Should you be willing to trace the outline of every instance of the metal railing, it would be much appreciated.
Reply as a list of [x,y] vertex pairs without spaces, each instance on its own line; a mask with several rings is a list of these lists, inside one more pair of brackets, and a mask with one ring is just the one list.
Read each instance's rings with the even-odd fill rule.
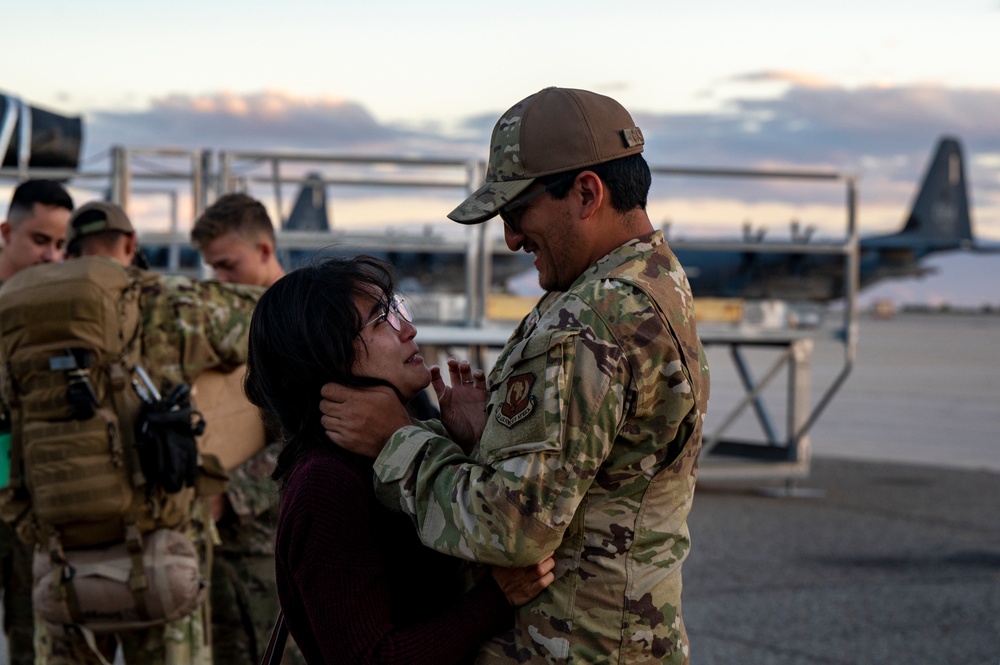
[[[834,243],[792,242],[788,243],[670,240],[672,248],[765,253],[775,252],[843,257],[844,307],[842,323],[832,334],[844,347],[843,366],[814,404],[810,398],[809,358],[812,334],[788,333],[746,335],[736,331],[703,333],[704,344],[727,346],[745,393],[705,437],[704,456],[722,453],[784,464],[770,464],[768,473],[801,475],[809,465],[809,431],[849,375],[855,361],[857,342],[857,299],[859,266],[856,179],[851,175],[834,172],[651,167],[654,179],[675,177],[769,179],[839,183],[845,187],[845,239]],[[19,180],[34,176],[74,181],[74,186],[101,192],[131,212],[137,197],[168,197],[167,229],[140,231],[142,244],[170,246],[169,270],[177,270],[181,248],[189,246],[188,228],[180,218],[194,220],[216,197],[227,192],[269,190],[276,218],[285,221],[286,188],[301,185],[308,169],[323,187],[451,189],[464,196],[476,189],[486,170],[482,161],[339,155],[319,153],[186,150],[116,146],[109,153],[109,165],[104,169],[33,169],[21,165],[14,169],[0,169],[0,179]],[[335,246],[433,253],[452,252],[465,256],[466,326],[421,326],[422,345],[463,348],[483,361],[488,351],[504,344],[507,331],[488,322],[485,307],[491,284],[491,258],[495,253],[508,251],[503,243],[489,238],[486,224],[468,226],[462,240],[419,234],[383,234],[345,230],[335,226],[328,232],[279,231],[278,242],[283,249],[318,250]],[[775,381],[783,366],[789,368],[786,436],[778,434],[764,400],[764,390]],[[725,439],[728,429],[746,411],[752,410],[764,434],[763,442],[746,445]],[[744,350],[748,348],[780,348],[778,359],[758,377],[754,376]]]
[[[845,233],[843,241],[821,244],[797,241],[776,243],[753,241],[670,241],[675,250],[690,249],[807,255],[829,255],[843,257],[843,315],[841,324],[833,333],[833,338],[843,344],[843,365],[815,403],[811,399],[810,358],[815,334],[780,332],[768,334],[709,333],[701,335],[704,345],[727,346],[744,394],[722,417],[718,425],[705,433],[702,460],[714,455],[753,461],[771,461],[766,467],[756,467],[753,473],[791,478],[808,474],[811,452],[808,433],[850,374],[856,359],[858,327],[857,299],[860,263],[857,218],[857,184],[855,175],[831,171],[687,168],[683,167],[652,167],[652,175],[769,180],[784,180],[838,183],[844,185]],[[785,437],[778,433],[764,398],[764,390],[774,382],[783,368],[787,368]],[[764,439],[747,442],[727,440],[725,435],[742,414],[751,408]],[[754,376],[744,348],[770,348],[779,350],[777,357],[759,378]],[[718,476],[745,477],[751,467],[744,465],[729,468],[719,467],[708,472]]]
[[[301,186],[306,177],[317,181],[324,189],[335,188],[454,190],[463,197],[474,191],[486,168],[481,162],[460,159],[347,155],[318,152],[288,151],[224,151],[219,153],[218,194],[253,190],[254,185],[265,185],[270,189],[276,217],[284,224],[288,219],[284,212],[284,186]],[[485,226],[468,226],[463,239],[457,240],[435,236],[404,234],[391,235],[348,231],[333,226],[328,234],[312,234],[289,230],[279,235],[278,244],[284,249],[316,250],[339,246],[361,251],[374,249],[396,252],[416,251],[460,254],[464,256],[467,300],[467,319],[481,326],[485,319],[485,302],[491,285],[491,263],[488,259],[490,251]]]

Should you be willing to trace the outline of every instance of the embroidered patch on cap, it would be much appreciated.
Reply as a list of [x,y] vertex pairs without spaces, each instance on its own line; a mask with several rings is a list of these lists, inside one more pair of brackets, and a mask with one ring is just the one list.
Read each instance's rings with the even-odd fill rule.
[[506,383],[506,396],[505,400],[496,414],[497,421],[509,428],[525,419],[533,412],[536,402],[535,398],[530,395],[530,391],[535,379],[534,374],[527,373],[510,377]]

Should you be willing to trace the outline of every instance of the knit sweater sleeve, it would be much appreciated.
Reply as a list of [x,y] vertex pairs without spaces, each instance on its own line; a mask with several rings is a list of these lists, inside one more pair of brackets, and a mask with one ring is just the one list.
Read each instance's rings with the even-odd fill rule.
[[[293,503],[282,513],[287,522],[279,537],[279,566],[285,565],[289,579],[302,603],[310,634],[325,663],[364,664],[406,663],[410,665],[459,663],[468,658],[484,640],[512,624],[513,612],[497,585],[489,578],[444,610],[407,625],[394,624],[386,564],[375,530],[380,528],[373,506],[362,498],[370,495],[361,478],[324,465],[311,469],[294,488],[295,496],[285,496]],[[304,628],[290,625],[293,635]]]

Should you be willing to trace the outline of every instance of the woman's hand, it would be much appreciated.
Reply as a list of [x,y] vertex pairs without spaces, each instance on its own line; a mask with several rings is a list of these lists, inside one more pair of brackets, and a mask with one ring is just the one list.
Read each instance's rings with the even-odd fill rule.
[[472,370],[468,361],[459,361],[453,357],[447,360],[451,386],[445,385],[440,366],[431,366],[431,383],[437,396],[441,412],[441,420],[455,442],[459,444],[466,453],[470,452],[481,436],[486,424],[485,408],[487,403],[485,373],[480,369]]
[[551,554],[538,563],[531,566],[520,568],[505,568],[497,566],[492,566],[492,576],[505,595],[509,603],[514,607],[520,607],[535,598],[540,592],[554,581],[554,562],[553,555]]

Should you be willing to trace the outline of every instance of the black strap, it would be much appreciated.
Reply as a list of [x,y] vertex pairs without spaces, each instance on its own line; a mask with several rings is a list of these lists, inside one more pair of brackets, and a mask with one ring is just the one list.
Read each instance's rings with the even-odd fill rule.
[[279,665],[282,659],[288,634],[288,630],[284,616],[283,611],[279,610],[278,616],[274,626],[266,649],[261,660],[260,665]]

